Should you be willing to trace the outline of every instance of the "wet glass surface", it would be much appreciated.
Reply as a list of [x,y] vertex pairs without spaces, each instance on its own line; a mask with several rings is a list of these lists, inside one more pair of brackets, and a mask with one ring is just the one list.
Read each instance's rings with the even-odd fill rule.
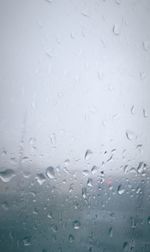
[[128,0],[29,0],[6,0],[0,2],[0,26],[1,30],[0,57],[0,251],[11,252],[73,252],[77,251],[86,252],[150,252],[150,143],[150,70],[150,0]]

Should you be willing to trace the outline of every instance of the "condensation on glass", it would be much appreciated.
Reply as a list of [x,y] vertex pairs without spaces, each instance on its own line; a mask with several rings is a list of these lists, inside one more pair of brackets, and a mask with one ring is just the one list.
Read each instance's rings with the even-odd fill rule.
[[0,25],[1,31],[0,54],[0,251],[13,252],[73,252],[77,251],[86,252],[150,252],[150,106],[150,0],[30,0],[6,0],[0,2]]

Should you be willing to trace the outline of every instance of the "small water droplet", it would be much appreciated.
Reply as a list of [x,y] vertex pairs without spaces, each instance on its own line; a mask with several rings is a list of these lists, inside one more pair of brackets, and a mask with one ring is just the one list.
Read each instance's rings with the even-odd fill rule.
[[146,73],[144,72],[140,72],[139,75],[140,75],[140,79],[143,80],[146,78]]
[[31,237],[29,236],[25,237],[24,236],[23,242],[24,246],[31,246]]
[[6,170],[0,172],[0,178],[2,181],[8,183],[6,182],[10,182],[10,181],[15,175],[15,174],[14,170],[10,169],[6,169]]
[[2,208],[5,210],[8,210],[9,208],[8,203],[7,202],[3,202],[2,204]]
[[38,173],[36,177],[37,182],[41,185],[46,181],[46,179],[43,173]]
[[120,184],[117,189],[118,194],[121,195],[125,192],[125,190],[122,186],[121,184]]
[[46,174],[48,178],[53,179],[55,178],[55,169],[51,166],[46,169]]
[[130,219],[131,223],[131,228],[134,229],[136,228],[136,225],[135,220],[132,216]]
[[132,115],[136,114],[135,113],[135,106],[133,104],[130,110]]
[[67,158],[64,162],[65,167],[68,167],[70,163],[70,160],[68,159]]
[[112,227],[110,227],[108,233],[111,238],[112,238],[113,234],[113,230]]
[[150,215],[147,219],[147,223],[150,224]]
[[98,169],[98,167],[97,166],[93,166],[91,170],[91,172],[93,175],[97,173]]
[[142,192],[141,188],[139,187],[137,187],[136,190],[136,194],[141,194]]
[[51,229],[55,234],[58,230],[58,228],[56,224],[52,224],[51,227]]
[[132,141],[136,139],[136,136],[134,132],[130,130],[127,130],[125,134],[126,134],[127,139],[130,141]]
[[89,187],[93,187],[93,181],[90,177],[89,179],[88,177],[87,184]]
[[75,240],[73,235],[71,233],[68,238],[69,242],[71,243]]
[[148,41],[144,41],[143,44],[143,48],[145,51],[149,51],[150,49],[150,42]]
[[45,0],[46,2],[51,3],[54,1],[52,0]]
[[89,148],[85,153],[85,157],[84,155],[85,160],[87,160],[88,161],[93,153]]
[[81,225],[79,221],[77,220],[76,219],[73,223],[73,227],[76,231],[77,230],[79,229]]
[[82,189],[82,195],[83,199],[86,199],[87,197],[87,190],[84,186]]
[[121,0],[116,0],[116,2],[115,0],[116,4],[120,5],[121,4]]
[[145,172],[146,166],[147,165],[143,162],[140,162],[137,168],[137,172],[141,174]]
[[89,172],[88,170],[83,170],[82,173],[84,176],[88,176]]
[[144,108],[142,112],[143,112],[143,117],[145,118],[149,117],[148,116],[147,112]]
[[52,213],[50,213],[46,216],[50,219],[53,219],[53,217]]
[[129,246],[128,242],[124,242],[123,245],[123,250],[124,252],[128,252],[129,250]]
[[113,27],[113,31],[114,35],[118,36],[120,34],[120,30],[118,25],[116,23]]

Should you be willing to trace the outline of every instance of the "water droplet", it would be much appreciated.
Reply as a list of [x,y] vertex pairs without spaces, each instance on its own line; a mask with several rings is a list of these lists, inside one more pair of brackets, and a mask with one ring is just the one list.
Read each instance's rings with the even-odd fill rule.
[[108,233],[111,238],[113,235],[113,231],[112,227],[110,227]]
[[48,178],[53,179],[55,178],[55,169],[51,166],[46,169],[46,174]]
[[136,136],[134,132],[130,130],[127,130],[126,133],[125,133],[128,140],[132,141],[136,139]]
[[1,153],[2,158],[3,157],[7,155],[7,151],[5,150],[4,149]]
[[68,159],[67,158],[64,162],[65,167],[68,167],[70,163],[70,160]]
[[136,225],[135,220],[132,216],[130,219],[131,223],[131,228],[134,229],[136,228]]
[[147,111],[144,109],[143,110],[143,117],[146,118],[148,117]]
[[45,0],[46,2],[51,3],[54,1],[52,0]]
[[8,210],[9,208],[8,203],[7,202],[3,202],[2,204],[2,208],[5,210]]
[[150,215],[147,219],[147,223],[150,224]]
[[55,234],[58,230],[58,228],[56,224],[52,224],[54,225],[51,225],[51,229]]
[[53,217],[52,213],[50,213],[46,216],[50,219],[53,219]]
[[88,176],[89,172],[88,170],[83,170],[82,173],[84,176]]
[[81,225],[79,221],[77,220],[76,219],[73,223],[73,227],[76,231],[77,230],[79,229]]
[[97,166],[93,166],[91,170],[91,172],[93,175],[97,173],[98,169],[98,167]]
[[118,36],[120,34],[120,30],[118,25],[116,23],[113,27],[113,31],[114,35]]
[[25,237],[24,236],[23,242],[24,246],[30,246],[31,244],[31,237],[29,236]]
[[74,240],[74,237],[71,233],[68,238],[68,239],[71,244]]
[[146,78],[146,73],[144,72],[140,72],[139,76],[140,74],[140,79],[143,80]]
[[82,196],[85,200],[87,197],[87,190],[84,186],[82,189]]
[[43,173],[38,173],[36,177],[37,182],[41,185],[46,181],[46,179]]
[[141,188],[139,187],[137,187],[136,190],[136,194],[141,194],[142,192]]
[[30,144],[32,149],[35,150],[36,150],[36,138],[32,137],[29,139],[29,144]]
[[132,115],[136,114],[135,113],[135,106],[133,104],[130,110]]
[[123,250],[124,252],[128,252],[129,250],[129,246],[128,242],[124,242],[123,245]]
[[120,184],[117,189],[118,194],[121,195],[125,192],[125,190],[122,186],[121,184]]
[[116,4],[120,5],[121,4],[121,0],[116,0],[116,2],[115,0]]
[[89,179],[88,177],[87,184],[89,187],[93,187],[93,181],[90,177]]
[[140,162],[137,168],[137,172],[141,174],[145,172],[146,166],[147,165],[143,162]]
[[143,48],[145,51],[149,51],[150,49],[150,42],[148,41],[144,41],[143,44]]
[[84,155],[85,160],[87,160],[88,161],[93,153],[89,148],[85,153],[85,157]]
[[0,172],[0,178],[2,181],[7,183],[8,182],[15,176],[15,174],[14,170],[10,169],[6,169],[6,170]]

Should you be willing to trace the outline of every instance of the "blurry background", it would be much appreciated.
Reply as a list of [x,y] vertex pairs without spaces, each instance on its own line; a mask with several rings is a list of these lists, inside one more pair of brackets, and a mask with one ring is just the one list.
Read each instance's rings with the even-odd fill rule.
[[149,153],[150,145],[149,131],[150,127],[150,103],[149,99],[150,91],[150,0],[144,0],[14,0],[0,1],[0,27],[1,31],[0,50],[0,251],[13,252],[27,251],[46,252],[65,251],[98,252],[150,252],[150,157]]

